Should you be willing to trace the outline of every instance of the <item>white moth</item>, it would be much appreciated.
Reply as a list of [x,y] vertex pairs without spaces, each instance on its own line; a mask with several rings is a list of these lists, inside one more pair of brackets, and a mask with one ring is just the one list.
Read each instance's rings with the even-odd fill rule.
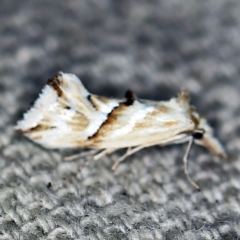
[[204,118],[200,117],[193,106],[189,105],[189,93],[185,90],[181,90],[177,98],[173,98],[168,101],[161,101],[159,102],[139,99],[130,91],[126,92],[125,98],[121,99],[113,99],[91,94],[86,90],[79,79],[74,74],[59,73],[59,75],[49,80],[33,106],[24,116],[23,120],[19,121],[15,128],[35,142],[42,145],[47,148],[88,148],[95,149],[100,152],[94,156],[95,161],[106,154],[122,148],[128,148],[127,152],[113,165],[112,169],[116,168],[118,164],[128,156],[146,147],[157,145],[161,146],[178,143],[189,142],[188,146],[184,159],[185,172],[191,184],[198,189],[200,188],[190,179],[187,169],[187,158],[192,142],[203,146],[215,155],[223,158],[227,158],[222,146],[217,139],[213,136],[212,129]]

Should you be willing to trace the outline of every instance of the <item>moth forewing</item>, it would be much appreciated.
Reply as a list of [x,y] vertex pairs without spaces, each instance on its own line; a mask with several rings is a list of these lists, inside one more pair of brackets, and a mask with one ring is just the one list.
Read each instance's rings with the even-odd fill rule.
[[178,139],[178,135],[183,132],[189,132],[194,131],[195,125],[190,116],[189,109],[179,104],[177,99],[171,99],[170,101],[156,102],[143,100],[136,100],[130,105],[125,105],[123,100],[118,107],[114,108],[108,116],[107,120],[103,123],[96,133],[92,136],[90,138],[97,147],[108,148],[121,148],[146,144],[146,145],[151,144],[153,145],[160,144],[170,141],[175,137]]

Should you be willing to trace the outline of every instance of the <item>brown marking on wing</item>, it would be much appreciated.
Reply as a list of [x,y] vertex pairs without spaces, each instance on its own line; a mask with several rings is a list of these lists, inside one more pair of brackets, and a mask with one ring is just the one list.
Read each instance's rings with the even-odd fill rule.
[[62,92],[62,96],[57,99],[59,100],[57,100],[59,105],[58,109],[61,111],[62,109],[71,110],[71,106],[67,105],[69,104],[69,100],[65,94],[63,93]]
[[[119,104],[119,105],[112,109],[112,111],[108,114],[107,118],[102,124],[99,128],[96,133],[95,133],[87,139],[90,140],[96,140],[98,137],[103,136],[108,132],[112,130],[113,124],[117,129],[116,123],[117,125],[117,118],[122,115],[122,111],[129,107],[127,106],[126,106],[124,102],[123,102]],[[121,126],[119,123],[119,127]]]
[[199,124],[199,119],[192,115],[191,114],[191,119],[193,122],[196,128]]
[[161,106],[157,106],[156,110],[155,110],[150,113],[149,114],[149,115],[155,117],[153,116],[157,116],[162,113],[166,113],[165,114],[169,112],[170,111],[166,106],[162,105]]
[[[190,111],[191,119],[195,125],[196,128],[199,124],[200,122],[200,117],[198,115],[194,106],[190,106]],[[197,113],[197,117],[196,115]]]
[[87,100],[88,98],[88,100],[95,109],[95,110],[99,111],[102,104],[108,104],[109,102],[109,98],[102,97],[95,95],[88,95]]
[[[162,105],[163,106],[157,106],[159,107],[155,110],[147,114],[141,122],[137,122],[134,127],[133,131],[139,130],[145,128],[150,128],[154,125],[152,123],[154,118],[158,116],[159,118],[159,115],[168,113],[170,111],[166,106]],[[178,124],[180,122],[174,121],[170,121],[163,124],[163,127],[171,127]]]
[[127,106],[129,106],[133,105],[136,98],[134,93],[130,90],[127,90],[125,94],[126,101],[123,103]]
[[100,102],[103,103],[107,104],[108,102],[109,104],[109,98],[105,97],[92,94],[91,95],[91,101],[94,101],[95,99]]
[[76,115],[72,116],[72,120],[77,122],[81,122],[82,125],[83,123],[86,127],[87,124],[88,126],[89,120],[84,114],[78,113],[79,114],[74,114]]
[[59,98],[60,97],[61,97],[63,93],[60,87],[61,81],[60,81],[58,76],[56,76],[52,78],[47,81],[47,85],[51,86],[56,92]]
[[165,128],[171,127],[180,123],[177,121],[168,121],[169,122],[166,122],[162,125],[165,127],[167,127]]
[[134,127],[133,131],[142,130],[145,128],[149,128],[152,127],[152,123],[148,122],[147,122],[143,120],[143,122],[137,122],[134,126]]
[[47,130],[52,129],[55,127],[53,126],[49,126],[42,124],[38,124],[37,126],[30,128],[26,130],[20,130],[18,131],[24,134],[29,134],[35,132],[43,131]]
[[72,130],[77,131],[83,131],[88,126],[89,122],[89,120],[85,115],[78,113],[79,114],[75,114],[70,121],[67,121],[67,125],[70,126],[71,126]]

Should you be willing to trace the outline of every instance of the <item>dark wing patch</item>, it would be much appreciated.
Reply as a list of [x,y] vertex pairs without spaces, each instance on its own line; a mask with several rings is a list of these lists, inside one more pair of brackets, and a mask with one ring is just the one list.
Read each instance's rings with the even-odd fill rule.
[[90,93],[87,97],[88,100],[95,109],[97,109],[97,106],[93,100],[92,96],[91,95]]
[[56,92],[59,98],[60,97],[61,97],[63,93],[60,87],[61,81],[60,81],[58,76],[56,76],[52,78],[47,81],[47,85],[51,86]]
[[125,94],[126,101],[123,103],[127,106],[129,106],[133,105],[135,100],[136,100],[136,96],[135,95],[131,90],[127,90]]

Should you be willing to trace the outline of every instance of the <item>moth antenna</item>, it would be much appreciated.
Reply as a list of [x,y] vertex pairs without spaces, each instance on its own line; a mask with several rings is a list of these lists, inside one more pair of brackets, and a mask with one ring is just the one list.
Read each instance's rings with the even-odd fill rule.
[[195,187],[198,191],[202,190],[200,188],[191,178],[188,171],[188,156],[190,152],[191,147],[193,142],[193,137],[191,137],[188,144],[184,157],[183,156],[184,170],[188,180],[193,187]]

